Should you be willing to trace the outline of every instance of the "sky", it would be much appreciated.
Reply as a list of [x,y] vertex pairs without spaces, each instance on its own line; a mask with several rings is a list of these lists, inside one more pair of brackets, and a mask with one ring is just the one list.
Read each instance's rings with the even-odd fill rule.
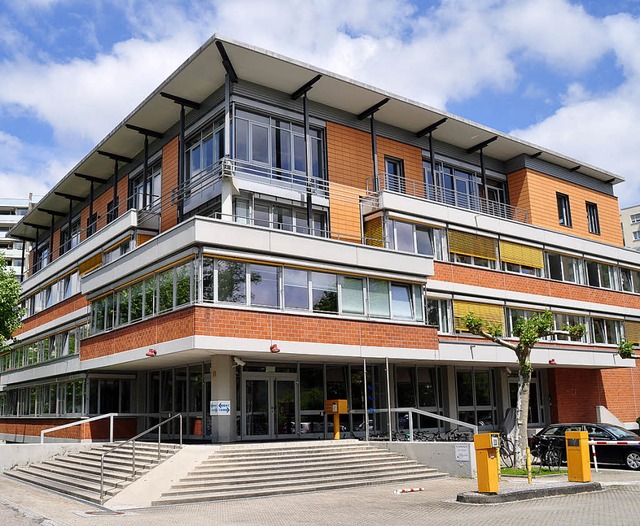
[[193,52],[214,33],[288,56],[452,113],[622,176],[627,181],[614,187],[622,208],[640,203],[640,77],[640,0],[0,0],[0,197],[27,198],[29,193],[44,194]]

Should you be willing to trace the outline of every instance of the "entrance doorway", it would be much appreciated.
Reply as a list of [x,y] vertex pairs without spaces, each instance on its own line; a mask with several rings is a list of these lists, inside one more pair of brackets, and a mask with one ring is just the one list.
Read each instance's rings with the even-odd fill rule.
[[243,439],[264,439],[287,438],[298,436],[299,430],[299,396],[297,386],[297,373],[273,373],[249,372],[242,375],[242,406],[241,433]]

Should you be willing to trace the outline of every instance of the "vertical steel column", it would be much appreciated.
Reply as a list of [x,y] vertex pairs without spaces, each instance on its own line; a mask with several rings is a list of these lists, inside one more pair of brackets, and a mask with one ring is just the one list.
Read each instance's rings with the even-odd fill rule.
[[36,228],[35,248],[34,252],[33,265],[33,272],[37,272],[39,269],[39,261],[38,263],[39,257],[39,229]]
[[26,239],[23,239],[22,242],[21,261],[22,259],[21,273],[20,280],[21,284],[24,280],[25,266],[25,251]]
[[148,155],[149,143],[148,136],[149,135],[145,134],[144,145],[144,152],[143,175],[143,209],[146,209],[148,203],[147,198],[148,173]]
[[312,191],[311,157],[311,147],[310,134],[309,117],[307,92],[305,92],[303,96],[303,106],[305,138],[305,159],[307,184],[306,203],[306,207],[308,227],[308,233],[313,234],[313,214]]
[[388,355],[385,359],[385,363],[387,384],[387,392],[388,414],[389,441],[390,443],[392,440],[392,422],[391,407],[390,384],[390,379],[389,362]]
[[112,214],[112,220],[117,217],[117,203],[118,195],[117,191],[118,181],[118,160],[114,160],[115,165],[114,168],[114,178],[113,201],[113,208],[114,212]]
[[93,208],[94,202],[94,180],[90,181],[90,193],[89,214],[89,225],[88,224],[87,226],[89,230],[89,226],[90,224],[91,226],[91,233],[95,232],[94,231],[93,223],[93,216],[94,212]]
[[485,169],[484,158],[483,149],[480,149],[479,153],[480,157],[481,176],[484,195],[483,197],[487,198],[486,177],[486,173]]
[[[433,146],[433,142],[432,131],[430,131],[428,135],[428,139],[430,155],[430,160],[431,170],[433,181],[434,186],[436,186],[436,173],[435,154]],[[428,184],[428,181],[424,182]]]
[[224,128],[224,154],[225,158],[231,158],[232,146],[231,116],[230,87],[231,82],[230,80],[229,73],[225,73],[225,105]]
[[50,241],[49,246],[50,244],[51,259],[53,259],[53,242],[54,222],[54,216],[55,215],[51,214],[51,226],[50,231],[51,233],[50,237]]
[[374,192],[379,192],[380,190],[379,176],[378,163],[377,144],[376,135],[376,126],[374,114],[370,115],[371,133],[372,150],[373,160],[374,186]]
[[177,207],[177,219],[178,223],[182,223],[183,213],[183,205],[184,185],[185,143],[185,105],[181,103],[180,116],[179,150],[178,175],[178,184]]

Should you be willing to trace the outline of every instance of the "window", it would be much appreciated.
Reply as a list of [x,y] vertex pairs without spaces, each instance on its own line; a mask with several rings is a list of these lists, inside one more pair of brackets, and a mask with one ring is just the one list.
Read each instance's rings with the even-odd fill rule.
[[97,227],[98,215],[97,213],[93,213],[92,215],[87,218],[87,224],[86,233],[87,237],[91,236],[92,235],[96,232]]
[[246,268],[245,263],[222,260],[217,260],[217,275],[218,279],[217,294],[217,301],[224,302],[246,304]]
[[550,279],[575,283],[585,283],[582,274],[582,268],[581,261],[577,258],[572,257],[555,253],[547,253],[547,275]]
[[118,218],[118,200],[116,197],[116,199],[109,202],[107,206],[107,223],[109,223],[113,221]]
[[529,310],[520,309],[512,308],[508,308],[507,311],[508,320],[507,335],[511,337],[515,337],[515,333],[516,325],[519,319],[523,319],[527,320],[531,318],[535,313],[535,311]]
[[572,227],[571,214],[570,210],[569,197],[568,195],[560,193],[556,193],[558,212],[559,224],[568,227]]
[[633,234],[633,240],[636,241],[640,240],[640,231],[634,231]]
[[348,314],[365,315],[364,300],[364,288],[363,279],[361,278],[342,276],[340,282],[341,280],[342,312]]
[[492,238],[459,231],[448,230],[449,244],[449,250],[451,253],[451,258],[454,262],[490,268],[495,268],[497,261],[497,240]]
[[278,308],[280,307],[280,296],[279,291],[280,271],[280,267],[252,264],[250,266],[250,285],[251,289],[250,300],[251,305]]
[[445,231],[441,229],[393,220],[389,220],[389,230],[390,248],[400,251],[416,253],[433,257],[438,260],[445,260],[444,256],[446,243],[445,238]]
[[630,292],[640,293],[640,271],[634,270],[628,268],[620,267],[621,287],[623,291]]
[[76,218],[72,223],[70,228],[68,224],[62,227],[60,231],[60,244],[59,253],[61,255],[76,247],[80,241],[80,219]]
[[[269,177],[290,183],[306,185],[306,161],[305,132],[303,126],[277,117],[272,117],[238,109],[235,114],[235,147],[236,159],[240,161],[238,169],[252,174]],[[323,138],[321,130],[312,128],[309,132],[311,155],[311,165],[310,174],[314,181],[325,179]]]
[[402,160],[397,159],[385,158],[385,188],[390,191],[404,193],[405,191],[404,169]]
[[630,221],[633,225],[634,224],[640,223],[640,214],[632,214],[630,217]]
[[[580,316],[567,314],[554,314],[554,329],[559,331],[562,330],[564,325],[573,326],[583,324],[586,326],[586,319],[584,316]],[[550,337],[555,340],[571,341],[570,335],[560,334],[555,334]],[[586,333],[579,341],[583,342],[587,341]]]
[[254,199],[252,195],[234,199],[234,221],[243,224],[253,224],[257,226],[320,236],[327,236],[326,223],[326,213],[322,211],[313,211],[313,230],[309,233],[306,208],[285,204],[275,204],[267,201]]
[[429,325],[438,327],[438,332],[443,333],[451,333],[451,326],[450,322],[451,318],[450,309],[450,302],[446,300],[431,299],[427,299],[426,304],[426,315],[427,325]]
[[587,281],[590,286],[611,289],[617,288],[615,285],[615,274],[616,267],[605,264],[586,260],[587,276]]
[[621,321],[617,320],[602,318],[591,318],[591,339],[593,343],[599,343],[616,345],[620,343],[622,332],[622,325]]
[[144,208],[156,211],[159,210],[161,202],[161,187],[162,169],[161,160],[148,167],[147,181],[146,190],[144,183],[144,173],[139,174],[133,181],[132,186],[132,196],[133,202],[131,206],[139,210]]
[[544,262],[543,251],[538,248],[502,240],[500,242],[500,255],[504,271],[512,272],[534,276],[540,276],[544,267]]
[[309,310],[308,280],[308,275],[307,271],[289,268],[284,268],[284,304],[286,309],[300,309]]
[[600,228],[598,210],[597,204],[589,202],[586,202],[586,209],[588,225],[588,229],[590,233],[600,235]]
[[[186,154],[185,187],[191,182],[197,180],[201,174],[209,173],[216,168],[218,163],[224,156],[224,119],[220,118],[206,125],[189,138],[186,144]],[[160,186],[155,187],[155,181],[147,181],[153,186],[149,189],[156,200],[159,196],[160,192]],[[154,180],[157,175],[152,170]]]
[[440,163],[436,163],[436,174],[431,174],[431,164],[426,159],[423,163],[423,169],[425,180],[427,186],[426,197],[431,200],[447,204],[464,208],[477,208],[479,203],[478,199],[481,179],[474,173]]
[[493,425],[496,421],[496,410],[493,393],[493,378],[490,370],[472,369],[458,369],[456,372],[456,385],[458,408],[458,419],[470,423],[479,425],[481,421],[484,425]]
[[312,288],[312,293],[313,311],[317,312],[338,313],[337,275],[318,272],[311,272]]

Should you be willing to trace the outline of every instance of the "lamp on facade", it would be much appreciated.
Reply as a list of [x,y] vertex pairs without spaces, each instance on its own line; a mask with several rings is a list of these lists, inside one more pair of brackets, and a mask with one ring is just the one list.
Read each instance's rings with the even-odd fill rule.
[[149,357],[154,357],[157,355],[157,351],[154,349],[151,348],[147,351],[146,356]]
[[281,352],[278,346],[275,343],[270,346],[270,352],[275,353]]
[[547,362],[551,365],[556,365],[556,363],[555,359],[551,358],[553,359],[551,359]]

